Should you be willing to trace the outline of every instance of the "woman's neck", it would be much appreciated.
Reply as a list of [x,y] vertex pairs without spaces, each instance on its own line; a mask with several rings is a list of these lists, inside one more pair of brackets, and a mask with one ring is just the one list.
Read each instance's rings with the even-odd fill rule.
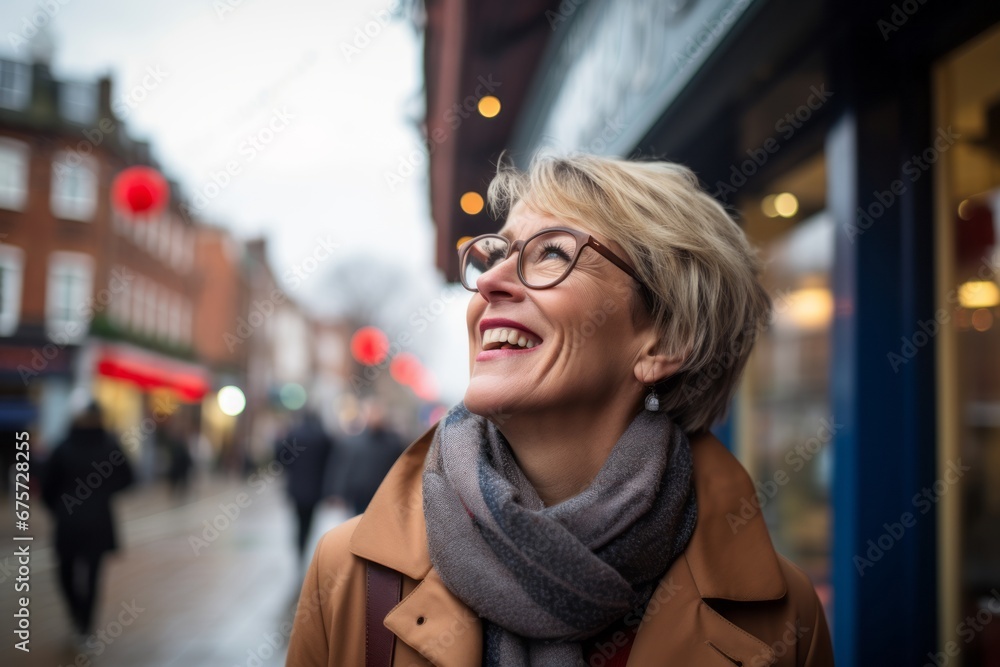
[[611,405],[598,413],[591,408],[547,411],[543,414],[519,415],[499,420],[498,427],[510,445],[519,466],[546,506],[552,506],[579,494],[589,486],[605,462],[618,440],[638,413],[636,406],[624,404],[619,406]]

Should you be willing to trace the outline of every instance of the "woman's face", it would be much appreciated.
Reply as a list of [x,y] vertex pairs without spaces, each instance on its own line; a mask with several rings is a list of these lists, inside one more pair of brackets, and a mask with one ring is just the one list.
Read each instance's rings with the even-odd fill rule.
[[[635,392],[637,399],[644,392],[634,370],[651,338],[651,329],[637,330],[631,315],[631,300],[635,288],[633,279],[590,247],[584,249],[571,273],[555,287],[539,290],[527,288],[517,277],[518,252],[480,276],[466,313],[470,347],[470,383],[463,401],[471,412],[489,417],[498,423],[508,416],[563,409],[598,411],[622,391]],[[617,245],[586,228],[535,212],[520,204],[513,209],[500,233],[512,240],[525,239],[540,230],[555,226],[570,227],[591,233],[621,257],[625,255]],[[511,331],[517,331],[515,343],[498,344],[499,329],[507,331],[506,341],[511,341]]]

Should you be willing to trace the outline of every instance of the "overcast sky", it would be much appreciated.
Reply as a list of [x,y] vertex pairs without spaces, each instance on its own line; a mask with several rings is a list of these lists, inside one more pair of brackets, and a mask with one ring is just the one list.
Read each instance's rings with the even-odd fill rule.
[[[279,277],[317,250],[320,238],[337,245],[337,254],[291,293],[317,313],[337,311],[336,286],[323,278],[340,259],[361,256],[405,267],[410,280],[399,288],[413,296],[401,305],[392,300],[402,324],[422,306],[446,304],[447,308],[416,341],[415,348],[437,374],[446,402],[459,401],[468,378],[464,314],[468,292],[446,287],[433,267],[433,228],[429,218],[425,151],[414,123],[423,115],[421,38],[407,17],[385,21],[396,1],[242,0],[50,0],[48,13],[32,0],[4,0],[0,5],[3,57],[30,60],[29,51],[17,38],[25,35],[25,18],[46,21],[55,44],[52,66],[57,78],[88,80],[111,74],[114,98],[128,105],[128,134],[151,142],[156,160],[209,221],[229,227],[241,238],[267,235],[272,263]],[[389,184],[387,175],[398,173],[401,159],[420,162],[401,183]],[[235,175],[218,175],[235,164]]]

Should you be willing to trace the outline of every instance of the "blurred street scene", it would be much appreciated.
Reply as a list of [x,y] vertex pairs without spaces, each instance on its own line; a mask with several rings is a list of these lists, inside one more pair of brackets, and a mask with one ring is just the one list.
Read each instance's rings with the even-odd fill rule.
[[[0,653],[5,665],[75,665],[86,659],[102,665],[243,665],[259,667],[282,665],[298,590],[300,569],[292,550],[293,526],[280,482],[256,486],[206,476],[193,481],[187,502],[179,504],[166,483],[153,483],[123,494],[117,503],[122,553],[106,559],[93,629],[82,644],[76,644],[71,623],[58,592],[58,563],[45,515],[39,511],[32,564],[32,611],[36,641],[30,655],[20,656],[7,644]],[[321,533],[347,517],[343,509],[330,505],[319,508],[310,547]],[[8,552],[0,562],[0,581],[7,587],[16,578],[17,560]],[[3,595],[1,611],[7,619],[15,614],[15,596]],[[9,542],[13,532],[5,527],[1,538]],[[238,504],[243,493],[253,502]]]
[[[401,0],[336,3],[221,0],[36,2],[11,0],[0,9],[0,423],[2,665],[281,665],[301,575],[320,534],[364,509],[398,454],[462,397],[468,377],[467,292],[457,285],[457,244],[500,228],[483,201],[501,155],[523,167],[541,150],[681,161],[731,210],[764,257],[776,318],[761,334],[727,422],[714,429],[750,471],[758,491],[731,526],[763,512],[778,550],[806,569],[827,609],[839,665],[1000,666],[1000,61],[1000,3],[849,0],[511,0]],[[16,630],[30,611],[30,654],[18,650]],[[20,587],[22,549],[30,549],[30,589]]]

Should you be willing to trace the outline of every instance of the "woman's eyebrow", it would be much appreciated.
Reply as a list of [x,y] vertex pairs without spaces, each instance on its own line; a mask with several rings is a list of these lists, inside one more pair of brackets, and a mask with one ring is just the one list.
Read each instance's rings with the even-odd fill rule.
[[503,229],[498,232],[498,234],[506,238],[511,242],[516,239],[514,239],[514,235],[509,229]]

